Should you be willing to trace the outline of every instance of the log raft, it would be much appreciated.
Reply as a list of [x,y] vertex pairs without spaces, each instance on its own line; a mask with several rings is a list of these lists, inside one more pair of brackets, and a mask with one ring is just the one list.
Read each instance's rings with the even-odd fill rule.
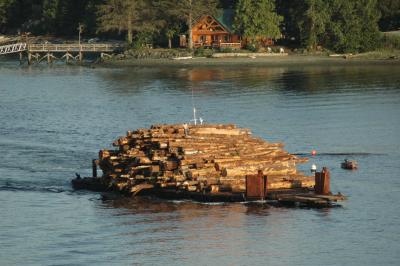
[[[154,125],[147,129],[138,129],[134,131],[128,131],[126,135],[118,138],[113,143],[115,149],[111,150],[104,149],[99,151],[99,158],[93,161],[93,177],[74,179],[72,183],[74,188],[110,191],[116,191],[133,196],[144,194],[151,194],[164,198],[180,199],[185,198],[200,201],[224,201],[233,202],[255,200],[270,200],[282,203],[297,203],[309,205],[327,206],[334,202],[345,198],[341,195],[332,195],[329,190],[329,172],[326,168],[315,176],[308,176],[297,170],[297,164],[306,162],[308,158],[300,158],[285,151],[282,143],[271,143],[252,135],[250,129],[240,128],[232,124],[222,124],[190,125],[186,131],[181,123],[171,125]],[[97,177],[96,165],[100,167],[103,173],[101,177]]]

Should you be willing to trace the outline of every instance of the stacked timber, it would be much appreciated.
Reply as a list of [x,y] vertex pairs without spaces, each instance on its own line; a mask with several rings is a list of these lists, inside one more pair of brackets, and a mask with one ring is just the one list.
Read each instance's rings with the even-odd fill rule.
[[280,189],[310,187],[314,186],[314,177],[306,176],[297,170],[296,164],[306,162],[305,158],[299,158],[284,151],[282,143],[270,143],[257,137],[253,137],[249,129],[239,128],[234,125],[226,124],[189,125],[186,131],[181,123],[173,125],[154,125],[147,129],[138,129],[134,131],[128,131],[126,135],[114,141],[115,150],[100,150],[98,163],[103,172],[102,179],[110,188],[135,194],[141,190],[150,188],[180,190],[192,192],[212,193],[219,192],[246,192],[246,176],[255,175],[260,171],[267,177],[267,189]]

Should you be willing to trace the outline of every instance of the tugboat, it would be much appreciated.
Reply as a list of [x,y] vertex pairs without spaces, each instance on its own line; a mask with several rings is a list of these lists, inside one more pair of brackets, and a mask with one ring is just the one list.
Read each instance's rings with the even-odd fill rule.
[[352,160],[345,159],[341,164],[341,168],[345,169],[352,170],[358,169],[358,165],[356,161]]

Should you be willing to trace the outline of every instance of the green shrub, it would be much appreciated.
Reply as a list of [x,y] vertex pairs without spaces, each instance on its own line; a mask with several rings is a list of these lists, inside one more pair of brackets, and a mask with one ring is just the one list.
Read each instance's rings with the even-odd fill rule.
[[235,51],[233,49],[229,47],[224,47],[226,48],[221,48],[220,47],[219,52],[224,53],[231,53]]
[[255,44],[247,44],[245,48],[245,49],[250,51],[253,52],[257,52],[258,48]]
[[400,49],[400,36],[385,34],[382,36],[381,43],[381,48],[386,49]]
[[275,53],[280,53],[280,47],[274,47],[276,46],[272,47],[271,48],[272,52]]
[[146,46],[146,45],[154,43],[153,42],[153,33],[147,32],[138,32],[135,36],[131,45],[132,48],[136,49],[145,48]]
[[157,49],[142,48],[138,49],[131,49],[127,50],[124,54],[125,58],[142,59],[168,59],[177,57],[181,57],[190,56],[191,54],[190,50],[184,49]]
[[201,47],[194,50],[194,56],[199,57],[211,57],[214,52],[212,49],[207,49],[203,47]]

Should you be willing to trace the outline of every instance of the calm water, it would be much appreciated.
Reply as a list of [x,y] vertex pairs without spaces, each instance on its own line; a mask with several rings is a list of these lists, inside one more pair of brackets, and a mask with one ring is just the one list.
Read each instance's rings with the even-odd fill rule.
[[[115,69],[56,66],[19,67],[13,62],[1,61],[0,66],[0,247],[0,265],[244,265],[400,265],[400,66],[249,67],[235,68],[152,67]],[[98,193],[72,191],[69,182],[76,172],[90,175],[90,163],[99,149],[110,146],[110,142],[130,129],[149,126],[153,123],[175,123],[191,119],[192,89],[194,102],[205,122],[233,122],[252,129],[254,134],[271,141],[283,141],[291,153],[308,153],[314,148],[320,153],[366,153],[348,157],[359,161],[360,171],[352,172],[340,169],[339,164],[344,156],[320,155],[310,161],[329,167],[332,173],[332,190],[342,192],[350,197],[341,209],[291,209],[243,204],[221,204],[211,205],[188,202],[172,202],[145,199],[102,201]],[[302,168],[309,169],[310,163]]]

